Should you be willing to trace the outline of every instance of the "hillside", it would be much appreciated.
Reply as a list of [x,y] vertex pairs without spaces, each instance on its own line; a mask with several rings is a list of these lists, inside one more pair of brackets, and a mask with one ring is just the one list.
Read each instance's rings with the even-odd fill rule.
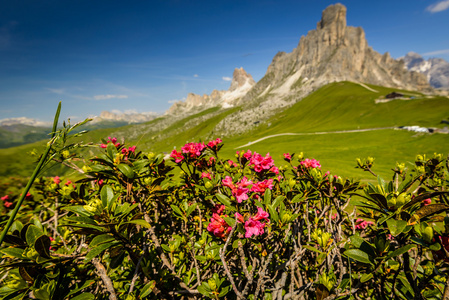
[[[386,128],[416,125],[432,128],[443,128],[442,120],[448,118],[449,98],[440,96],[430,97],[417,93],[371,85],[366,88],[358,84],[349,82],[340,82],[326,85],[294,105],[276,114],[266,121],[260,123],[252,130],[244,134],[227,137],[225,132],[214,131],[215,125],[228,116],[240,110],[240,106],[225,110],[213,108],[171,123],[167,118],[160,118],[144,124],[126,126],[119,128],[95,130],[83,136],[82,141],[98,144],[101,138],[114,136],[130,145],[137,145],[139,150],[169,153],[174,147],[178,149],[187,142],[206,140],[222,136],[225,144],[222,154],[231,159],[237,150],[254,150],[260,152],[270,152],[278,165],[283,163],[282,156],[284,152],[304,152],[306,156],[314,157],[322,162],[323,167],[337,174],[348,176],[368,176],[353,169],[355,159],[359,157],[375,156],[380,174],[388,174],[388,170],[399,160],[405,158],[411,162],[419,152],[431,155],[435,152],[446,153],[449,148],[449,136],[441,133],[425,134],[393,129],[384,129],[359,132],[335,133],[335,131]],[[30,145],[0,150],[0,162],[4,167],[0,172],[2,176],[31,173],[31,160],[25,153],[42,144],[36,143]],[[397,91],[415,96],[406,100],[397,99],[386,103],[375,102],[393,91]],[[240,147],[262,138],[283,133],[296,134],[273,137],[244,147]],[[95,147],[83,151],[88,156],[96,152]],[[62,170],[54,169],[53,174],[57,174]],[[29,169],[22,169],[25,164]]]

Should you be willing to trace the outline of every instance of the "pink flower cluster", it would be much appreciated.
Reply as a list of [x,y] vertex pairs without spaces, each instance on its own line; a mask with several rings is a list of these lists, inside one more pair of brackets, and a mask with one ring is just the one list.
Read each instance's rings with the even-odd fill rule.
[[100,144],[101,149],[102,148],[107,148],[107,145],[108,144],[111,143],[117,148],[120,146],[120,143],[117,143],[117,138],[113,137],[114,138],[109,137],[108,138],[107,144],[106,144],[102,144],[104,143]]
[[123,148],[121,151],[124,156],[125,156],[125,161],[127,157],[132,153],[134,154],[136,149],[136,146],[130,146],[132,147],[127,148],[129,149]]
[[9,195],[6,195],[0,198],[3,202],[4,200],[4,206],[8,208],[12,206],[13,204],[13,203],[8,201],[9,199],[10,201],[10,199]]
[[59,176],[56,176],[52,178],[55,185],[56,183],[58,185],[61,181]]
[[306,159],[302,161],[301,160],[301,165],[302,165],[307,168],[321,168],[320,162],[314,159]]
[[222,140],[220,138],[216,138],[218,139],[208,142],[207,146],[212,149],[215,150],[217,149],[218,144],[222,143]]
[[[252,153],[249,149],[247,152],[243,154],[243,158],[244,158],[248,161],[250,166],[253,166],[254,170],[259,173],[266,171],[270,171],[276,173],[274,174],[279,174],[279,170],[274,164],[274,162],[272,158],[268,152],[265,157],[264,157],[256,152]],[[237,154],[241,154],[238,151]]]
[[250,191],[247,187],[253,183],[250,181],[245,177],[243,177],[240,181],[235,184],[233,182],[231,177],[230,176],[226,176],[222,181],[223,185],[228,187],[232,190],[232,194],[236,199],[238,203],[240,203],[244,200],[248,200],[248,195],[246,194]]
[[366,221],[360,218],[358,218],[355,223],[355,229],[359,229],[362,230],[366,229],[369,225],[374,225],[374,223],[370,221]]
[[210,181],[212,179],[210,174],[206,172],[202,172],[201,177],[202,178],[208,178]]
[[178,150],[173,150],[170,155],[170,157],[174,159],[176,163],[178,163],[182,162],[185,158],[184,154],[188,157],[192,158],[196,158],[200,156],[201,156],[202,152],[206,147],[204,143],[187,143],[182,147],[180,152],[176,151]]
[[222,217],[227,215],[222,214],[226,206],[217,204],[214,209],[212,209],[213,214],[209,224],[208,223],[207,230],[212,233],[217,237],[224,238],[231,230],[231,228],[225,221]]
[[283,154],[284,156],[284,160],[288,161],[289,163],[291,160],[291,155],[289,153],[285,153]]
[[254,184],[251,189],[251,192],[257,192],[262,194],[264,193],[266,189],[268,189],[272,190],[273,186],[273,180],[272,178],[261,181],[260,181]]
[[260,222],[263,221],[269,221],[268,216],[269,218],[269,214],[262,209],[263,208],[258,207],[258,211],[255,216],[250,217],[247,221],[245,221],[243,216],[239,213],[235,213],[236,218],[239,223],[244,223],[245,231],[246,229],[245,236],[247,238],[254,236],[252,235],[257,236],[263,234],[264,232],[265,223]]

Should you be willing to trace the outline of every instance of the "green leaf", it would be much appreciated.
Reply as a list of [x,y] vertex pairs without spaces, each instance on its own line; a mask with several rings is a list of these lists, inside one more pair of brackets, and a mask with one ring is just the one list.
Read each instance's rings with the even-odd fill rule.
[[134,178],[134,173],[133,169],[129,166],[125,164],[121,164],[117,165],[117,167],[123,175],[125,175],[127,178],[132,179]]
[[285,196],[279,196],[273,201],[272,205],[274,209],[275,208],[285,199]]
[[268,211],[269,209],[270,218],[274,220],[276,222],[280,221],[279,220],[279,217],[277,212],[271,205],[267,205]]
[[308,245],[304,245],[303,248],[308,249],[308,250],[316,252],[320,254],[323,253],[323,252],[312,246]]
[[272,194],[270,189],[266,189],[264,193],[264,204],[267,205],[271,204],[271,200]]
[[171,205],[171,207],[175,213],[178,217],[184,218],[184,214],[180,209],[179,207],[175,205]]
[[234,219],[230,217],[222,217],[226,222],[229,226],[233,227],[236,222],[235,219]]
[[103,207],[110,207],[110,204],[109,204],[114,197],[114,193],[112,187],[108,185],[106,185],[101,188],[100,196],[101,202],[102,200]]
[[388,228],[393,236],[397,236],[398,235],[404,231],[407,225],[407,222],[403,220],[400,220],[390,219],[386,221],[387,223]]
[[76,213],[82,216],[87,216],[85,217],[92,215],[92,214],[84,209],[83,205],[74,205],[72,206],[67,206],[60,208],[63,210],[64,210]]
[[96,236],[95,236],[89,244],[89,246],[91,249],[95,247],[100,244],[108,242],[115,240],[116,239],[112,236],[108,234],[104,234]]
[[42,235],[36,239],[34,245],[35,250],[39,253],[39,255],[45,258],[51,258],[50,253],[50,251],[51,241],[49,237],[45,235]]
[[411,249],[417,246],[413,244],[409,244],[394,251],[387,255],[386,259],[387,259],[401,255],[407,252]]
[[123,224],[127,224],[127,223],[139,225],[147,228],[151,229],[152,227],[148,222],[142,219],[136,219],[134,220],[129,221],[121,223]]
[[21,259],[25,259],[24,258],[22,255],[24,251],[24,250],[19,248],[15,248],[9,247],[10,248],[5,248],[0,250],[0,252],[5,254],[6,255],[17,258]]
[[371,279],[372,277],[373,279],[373,273],[368,273],[370,274],[363,274],[361,278],[360,277],[360,282],[363,283]]
[[187,210],[186,213],[187,218],[195,209],[197,207],[197,203],[193,203],[195,204],[190,205]]
[[345,251],[343,254],[350,258],[357,261],[364,263],[371,264],[373,264],[370,259],[368,254],[358,249],[352,249]]
[[102,244],[90,250],[90,252],[86,255],[84,263],[87,263],[94,258],[99,255],[104,251],[109,248],[119,243],[115,241],[112,242],[103,244]]
[[223,204],[228,208],[231,208],[232,206],[232,204],[230,200],[226,195],[222,194],[217,194],[215,195],[217,199],[217,200]]
[[114,160],[117,153],[118,153],[116,148],[114,144],[112,142],[107,144],[107,148],[106,148],[108,155],[111,160]]
[[86,292],[74,297],[74,298],[71,299],[74,300],[91,300],[95,299],[95,296],[93,294],[89,293]]
[[141,291],[140,297],[143,298],[148,296],[153,290],[156,284],[157,283],[153,280],[152,280],[143,287]]
[[34,225],[30,225],[27,229],[26,234],[26,239],[27,243],[29,246],[33,246],[37,238],[43,235],[43,233],[38,227]]

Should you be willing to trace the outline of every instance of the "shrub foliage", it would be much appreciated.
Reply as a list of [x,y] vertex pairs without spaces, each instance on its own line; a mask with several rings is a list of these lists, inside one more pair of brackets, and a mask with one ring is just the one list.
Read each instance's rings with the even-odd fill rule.
[[[285,154],[285,164],[277,167],[270,156],[249,151],[237,153],[234,160],[224,160],[220,157],[221,139],[206,143],[190,143],[166,156],[142,151],[110,137],[97,146],[100,153],[81,164],[76,164],[72,149],[80,145],[63,146],[51,153],[51,158],[78,170],[81,177],[74,182],[56,177],[38,179],[31,193],[26,194],[22,207],[7,232],[1,245],[0,296],[5,299],[204,299],[442,299],[449,296],[448,284],[449,242],[448,170],[447,161],[439,153],[430,158],[418,155],[413,165],[398,164],[392,171],[392,180],[377,179],[377,183],[364,183],[340,177],[321,170],[320,163],[301,154]],[[20,195],[5,192],[1,202],[2,224],[6,223]],[[357,168],[375,174],[373,170],[374,158],[357,159]],[[64,141],[69,130],[63,130],[57,133]]]

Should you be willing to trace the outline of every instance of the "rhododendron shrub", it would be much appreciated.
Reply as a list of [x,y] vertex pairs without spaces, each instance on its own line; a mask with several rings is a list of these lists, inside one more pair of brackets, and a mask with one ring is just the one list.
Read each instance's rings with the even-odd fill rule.
[[[233,160],[221,158],[222,139],[184,145],[180,151],[173,150],[168,158],[112,138],[97,145],[97,155],[85,160],[85,165],[71,166],[80,173],[72,178],[43,177],[37,181],[1,245],[2,259],[0,296],[6,299],[19,299],[29,297],[36,299],[319,299],[440,299],[448,293],[449,235],[447,168],[440,154],[430,158],[418,155],[413,168],[395,167],[391,182],[378,178],[377,183],[362,183],[331,174],[315,159],[287,153],[281,159],[285,165],[277,166],[272,156],[247,150],[238,152]],[[4,222],[19,194],[4,190],[0,203]],[[374,174],[373,159],[359,160],[357,167]]]

